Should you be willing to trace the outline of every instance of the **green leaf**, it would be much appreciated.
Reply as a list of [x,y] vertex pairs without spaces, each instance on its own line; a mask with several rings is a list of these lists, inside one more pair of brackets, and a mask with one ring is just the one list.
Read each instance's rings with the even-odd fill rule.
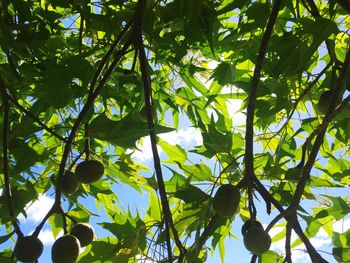
[[168,160],[164,161],[166,163],[177,163],[175,162],[185,163],[187,160],[187,154],[185,150],[179,145],[172,145],[163,140],[159,138],[157,143],[160,145],[163,150],[168,156]]
[[54,213],[49,219],[48,221],[51,226],[53,237],[55,238],[62,232],[63,228],[63,216],[62,214]]
[[235,66],[229,63],[223,62],[216,67],[211,77],[212,78],[217,81],[220,85],[224,86],[225,85],[234,84],[236,72],[236,70]]
[[100,262],[115,262],[111,260],[116,256],[116,252],[118,251],[118,247],[121,247],[118,243],[118,239],[117,239],[113,237],[107,237],[97,240],[93,241],[90,248],[88,246],[85,250],[79,257],[78,262],[91,262],[95,263]]
[[[100,140],[107,141],[113,144],[123,147],[127,148],[131,148],[135,147],[136,141],[149,134],[148,129],[146,124],[140,120],[134,119],[132,114],[127,115],[122,119],[118,121],[113,121],[107,118],[105,114],[101,114],[92,121],[89,125],[88,131],[89,135]],[[175,129],[159,125],[155,125],[155,131],[157,134],[169,132],[173,131]]]
[[258,260],[259,263],[273,263],[277,262],[277,260],[281,257],[274,251],[270,250],[266,252],[261,255]]
[[218,243],[219,245],[219,250],[220,254],[221,262],[224,262],[225,258],[225,247],[224,240],[225,240],[224,238],[220,238]]
[[0,236],[0,244],[4,243],[5,242],[11,238],[13,236],[14,232],[11,233],[6,235]]
[[337,262],[342,263],[349,263],[350,261],[350,248],[334,247],[333,246],[332,253],[334,257],[337,261]]
[[181,163],[177,163],[180,169],[182,169],[185,174],[189,177],[190,177],[192,181],[204,181],[210,179],[212,176],[212,172],[210,168],[206,165],[203,163],[201,163],[193,165],[188,165]]
[[223,133],[224,132],[219,131],[214,123],[214,121],[212,118],[210,125],[209,123],[207,131],[203,131],[202,134],[203,139],[203,143],[206,148],[211,156],[213,156],[217,153],[227,153],[231,151],[232,145],[232,134],[231,132],[227,132]]

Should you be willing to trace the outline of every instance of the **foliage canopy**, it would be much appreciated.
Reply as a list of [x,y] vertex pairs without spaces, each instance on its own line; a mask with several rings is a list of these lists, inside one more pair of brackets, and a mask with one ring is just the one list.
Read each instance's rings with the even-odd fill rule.
[[[0,262],[13,262],[13,249],[16,239],[24,235],[17,218],[26,214],[26,207],[43,195],[54,195],[54,204],[32,233],[37,237],[45,226],[50,226],[55,237],[63,230],[67,234],[75,222],[88,222],[98,218],[96,210],[106,215],[98,224],[109,234],[96,238],[79,257],[78,262],[133,262],[143,259],[166,262],[205,262],[211,251],[218,249],[223,260],[225,252],[225,239],[239,234],[240,230],[231,228],[232,221],[264,218],[266,231],[277,225],[284,230],[272,239],[273,243],[285,237],[285,251],[270,251],[258,257],[253,255],[252,262],[291,262],[293,248],[303,243],[312,262],[327,262],[324,256],[309,240],[323,229],[332,241],[328,252],[339,262],[350,262],[350,230],[336,232],[333,228],[334,222],[346,219],[350,211],[349,198],[338,194],[341,189],[349,189],[350,176],[349,142],[350,136],[350,95],[349,45],[350,5],[347,0],[259,1],[242,0],[106,1],[43,0],[39,1],[3,0],[0,4],[0,51],[1,131],[1,186],[0,219],[2,227]],[[80,184],[78,190],[71,194],[62,194],[63,177],[67,169],[73,171],[78,163],[88,159],[101,161],[105,172],[103,178],[91,184]],[[238,186],[242,197],[235,217],[219,217],[212,208],[213,197],[219,186],[228,183]],[[202,143],[189,148],[178,144],[174,145],[158,137],[182,127],[185,118],[201,135]],[[119,201],[118,190],[121,184],[149,197],[149,204],[135,213],[129,211],[127,204]],[[146,135],[151,139],[153,165],[140,164],[133,155]],[[325,91],[329,94],[327,103],[319,111],[318,101]],[[291,242],[291,232],[296,232],[298,238]],[[164,158],[159,158],[159,148],[163,151]]]

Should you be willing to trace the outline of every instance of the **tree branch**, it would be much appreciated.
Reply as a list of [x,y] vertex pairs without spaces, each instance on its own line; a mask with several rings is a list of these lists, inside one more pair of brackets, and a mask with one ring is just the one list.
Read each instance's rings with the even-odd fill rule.
[[[257,91],[258,85],[267,48],[272,31],[277,18],[279,9],[282,2],[282,0],[276,0],[274,4],[264,33],[261,42],[258,55],[257,61],[255,64],[254,73],[251,87],[248,98],[246,125],[245,148],[245,174],[244,179],[248,184],[248,191],[249,203],[252,204],[253,202],[252,191],[252,187],[255,176],[254,171],[254,151],[253,147],[254,129],[254,116],[256,101]],[[255,216],[251,208],[251,205],[249,205],[251,216],[254,220]]]
[[[52,207],[41,222],[36,229],[34,233],[38,235],[42,228],[49,217],[59,209],[61,201],[63,178],[68,157],[70,151],[74,141],[79,128],[82,123],[85,116],[86,115],[104,86],[119,63],[122,57],[126,54],[128,49],[133,42],[133,35],[129,36],[122,48],[117,53],[114,59],[96,88],[94,89],[96,82],[104,67],[107,62],[107,60],[122,38],[122,36],[126,33],[127,29],[124,28],[121,33],[120,33],[102,61],[98,69],[97,70],[94,78],[90,84],[89,94],[86,102],[78,116],[75,121],[65,145],[61,161],[59,166],[59,170],[56,183],[55,201]],[[134,16],[132,20],[135,20],[141,15],[138,7],[135,12]],[[143,0],[139,0],[138,6],[142,5]],[[129,27],[130,23],[128,23],[127,28]]]
[[342,7],[349,13],[350,13],[350,1],[348,0],[334,0]]
[[331,101],[326,114],[320,127],[321,127],[319,132],[316,138],[313,146],[311,150],[309,158],[304,167],[296,188],[292,202],[288,209],[291,213],[296,211],[302,196],[304,192],[304,190],[309,178],[311,170],[313,166],[320,148],[323,142],[327,127],[336,113],[333,112],[336,106],[339,97],[340,97],[346,78],[350,62],[350,49],[349,49],[345,58],[344,65],[339,77],[332,95]]
[[3,188],[4,194],[6,198],[6,202],[8,207],[9,215],[11,219],[15,232],[19,238],[23,237],[23,234],[20,229],[19,225],[15,216],[12,200],[10,181],[9,168],[9,147],[8,143],[9,139],[9,127],[10,123],[9,114],[10,107],[9,106],[9,99],[4,80],[0,77],[0,91],[2,99],[3,115],[3,134],[2,139],[3,157],[2,159],[3,163],[3,167],[4,183]]
[[[152,108],[152,93],[151,82],[150,77],[148,71],[149,66],[146,53],[143,45],[142,30],[142,18],[138,18],[140,19],[135,24],[135,41],[136,51],[138,49],[141,72],[143,83],[148,126],[154,162],[154,164],[161,202],[164,216],[167,235],[168,258],[169,262],[173,262],[172,255],[172,251],[170,241],[170,235],[169,230],[171,230],[173,234],[175,243],[179,250],[180,251],[179,262],[182,262],[186,250],[182,244],[179,238],[176,228],[175,228],[171,212],[168,201],[163,177],[162,172],[160,159],[157,148],[157,140],[154,127]],[[146,5],[146,0],[142,2]]]
[[[321,255],[318,254],[318,253],[304,233],[296,217],[296,213],[290,216],[287,216],[286,210],[281,205],[269,192],[261,183],[258,179],[256,179],[255,184],[258,191],[264,198],[265,199],[269,200],[278,210],[284,217],[287,222],[291,223],[292,227],[296,233],[305,245],[305,246],[310,257],[312,261],[312,262],[323,263],[327,263],[327,261],[323,259]],[[272,224],[268,227],[272,228]],[[276,222],[278,221],[277,219]]]
[[292,263],[291,254],[291,238],[292,230],[291,223],[287,222],[286,231],[286,236],[285,247],[286,255],[284,261],[286,263]]
[[205,226],[204,230],[200,236],[197,241],[196,240],[190,248],[189,251],[192,251],[197,255],[204,245],[208,238],[212,235],[215,230],[215,225],[220,217],[218,214],[215,214],[210,220],[208,224]]
[[320,14],[317,7],[313,1],[314,0],[306,0],[306,1],[308,4],[310,9],[309,10],[312,15],[316,17],[318,16],[319,18]]
[[302,155],[301,160],[299,166],[302,167],[305,161],[307,146],[309,145],[316,135],[320,134],[320,132],[324,131],[327,129],[328,125],[344,108],[349,104],[350,100],[350,95],[348,96],[347,96],[335,110],[330,113],[329,120],[328,122],[323,121],[310,135],[306,140],[302,147]]

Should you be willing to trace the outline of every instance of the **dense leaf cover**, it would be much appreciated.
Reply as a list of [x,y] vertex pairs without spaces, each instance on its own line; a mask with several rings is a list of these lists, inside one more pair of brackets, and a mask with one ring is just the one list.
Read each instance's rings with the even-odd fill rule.
[[[326,262],[323,255],[309,240],[322,230],[332,239],[328,252],[339,262],[350,262],[350,230],[335,232],[332,224],[346,218],[350,211],[349,197],[339,194],[349,190],[350,178],[349,142],[350,130],[350,91],[349,47],[350,3],[346,0],[261,1],[239,0],[202,0],[146,1],[102,0],[98,1],[50,0],[41,1],[3,0],[0,4],[0,28],[1,154],[0,177],[2,194],[0,198],[1,243],[0,262],[13,262],[13,249],[17,238],[24,235],[17,218],[26,216],[26,208],[42,195],[53,196],[55,201],[48,213],[33,231],[37,237],[44,227],[50,227],[56,238],[63,228],[66,234],[75,222],[90,222],[96,219],[107,234],[96,238],[79,257],[78,262],[133,262],[145,258],[159,262],[205,262],[213,250],[218,250],[223,260],[226,248],[224,240],[241,232],[231,227],[233,220],[264,219],[265,231],[279,225],[283,230],[271,242],[285,238],[285,251],[269,251],[259,257],[252,255],[252,262],[291,262],[294,247],[303,243],[312,262]],[[62,194],[63,175],[85,159],[97,160],[103,164],[105,172],[101,179],[91,184],[80,184],[78,190],[71,194]],[[219,186],[229,182],[240,189],[241,199],[236,215],[229,218],[216,215],[212,207],[213,197]],[[179,144],[175,145],[157,137],[183,127],[185,119],[200,132],[202,143],[189,148]],[[138,213],[129,212],[128,204],[121,202],[118,190],[121,185],[130,188],[130,200],[136,191],[150,199],[147,207],[137,207]],[[150,137],[154,163],[140,164],[133,155],[146,135]],[[318,104],[319,97],[326,91],[330,96],[323,96],[327,106]],[[140,112],[145,106],[147,122]],[[167,158],[158,157],[160,148]],[[296,233],[297,239],[291,241],[291,233]],[[97,213],[106,214],[99,218]]]

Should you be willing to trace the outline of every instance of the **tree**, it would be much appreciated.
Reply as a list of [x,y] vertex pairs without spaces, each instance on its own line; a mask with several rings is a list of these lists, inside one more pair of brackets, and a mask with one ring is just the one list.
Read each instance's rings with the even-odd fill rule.
[[[310,240],[322,228],[332,240],[330,252],[338,262],[350,262],[350,230],[335,233],[332,224],[343,219],[350,213],[349,197],[338,195],[339,189],[349,189],[350,176],[349,141],[349,85],[350,79],[349,22],[350,4],[347,0],[261,1],[213,1],[207,0],[139,1],[92,1],[52,0],[44,1],[2,0],[1,5],[0,55],[1,131],[2,145],[0,221],[7,233],[0,240],[5,246],[0,255],[1,262],[13,262],[14,242],[24,236],[18,217],[25,214],[25,208],[43,194],[54,193],[54,203],[32,234],[35,238],[48,224],[56,237],[62,229],[66,235],[76,223],[87,223],[97,216],[83,202],[95,200],[97,207],[102,208],[107,216],[99,225],[109,232],[109,236],[96,239],[80,254],[78,262],[125,262],[145,259],[163,262],[204,262],[210,250],[219,249],[223,258],[225,239],[238,233],[231,226],[233,220],[254,221],[267,216],[268,221],[263,233],[269,232],[274,226],[283,226],[283,231],[274,239],[285,238],[285,250],[281,253],[271,250],[261,255],[252,255],[252,262],[292,262],[293,246],[303,243],[312,262],[327,262],[323,253],[316,249]],[[189,150],[161,139],[157,136],[180,128],[184,115],[200,133],[203,143]],[[79,184],[67,190],[65,175],[87,160],[94,160],[103,165],[103,177],[97,181]],[[220,216],[212,206],[214,196],[220,186],[228,183],[239,189],[240,201],[234,216]],[[151,199],[144,213],[132,214],[125,204],[118,202],[118,186],[122,184],[146,194]],[[135,161],[132,153],[145,135],[150,137],[154,164],[148,167]],[[245,118],[243,126],[235,124],[229,103],[237,103]],[[168,157],[160,159],[157,144]],[[293,232],[299,237],[293,243],[291,238]],[[153,176],[145,176],[145,170],[154,172]],[[95,168],[83,168],[84,172]]]

